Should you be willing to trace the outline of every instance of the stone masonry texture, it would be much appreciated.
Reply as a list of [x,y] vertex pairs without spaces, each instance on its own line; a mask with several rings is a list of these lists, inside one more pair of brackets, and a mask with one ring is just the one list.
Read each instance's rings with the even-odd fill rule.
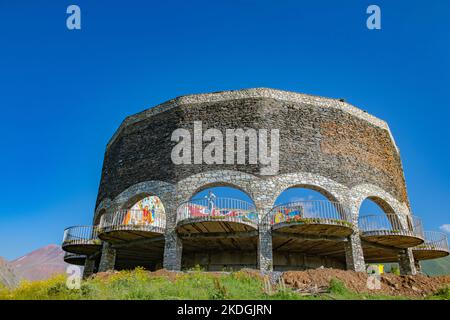
[[[260,165],[215,165],[176,165],[171,162],[171,151],[176,143],[171,141],[171,133],[178,128],[184,128],[192,130],[194,121],[202,121],[204,129],[213,128],[221,130],[237,128],[271,129],[275,128],[280,130],[280,167],[279,174],[298,172],[316,173],[350,187],[365,183],[377,185],[403,203],[408,203],[401,162],[398,151],[387,127],[381,127],[339,108],[321,104],[315,104],[312,98],[303,102],[293,102],[264,97],[257,97],[187,104],[181,104],[139,120],[122,128],[108,146],[105,155],[97,204],[106,198],[112,199],[124,190],[137,182],[155,180],[175,183],[193,174],[213,170],[234,170],[259,175]],[[338,100],[330,99],[329,104],[341,104]]]
[[[93,224],[98,224],[102,214],[128,208],[144,195],[157,195],[162,201],[166,210],[166,222],[164,259],[163,264],[167,269],[178,270],[182,267],[183,242],[176,233],[177,209],[179,205],[207,187],[228,186],[238,188],[250,196],[260,217],[256,258],[250,253],[235,260],[235,264],[245,267],[257,266],[262,270],[272,270],[276,259],[280,269],[288,270],[291,265],[318,266],[322,264],[364,272],[365,265],[357,223],[360,204],[367,198],[373,199],[388,213],[410,214],[409,204],[399,151],[385,122],[345,102],[339,100],[270,89],[260,88],[180,97],[126,118],[108,144],[105,153]],[[265,220],[277,197],[285,190],[292,187],[306,187],[320,192],[330,200],[347,205],[356,232],[345,242],[345,261],[335,261],[326,257],[313,257],[302,254],[273,253],[271,227]],[[211,128],[218,129],[224,133],[226,129],[278,129],[280,133],[279,168],[278,174],[271,176],[260,175],[260,164],[215,164],[175,165],[171,159],[171,152],[176,143],[171,141],[172,131],[181,128],[188,129],[192,133],[194,121],[202,121],[204,131]],[[183,256],[186,261],[212,260],[211,269],[220,268],[221,264],[235,253],[199,253]],[[104,271],[115,267],[116,251],[104,243],[99,270]],[[404,273],[414,272],[414,262],[406,252],[399,257]]]

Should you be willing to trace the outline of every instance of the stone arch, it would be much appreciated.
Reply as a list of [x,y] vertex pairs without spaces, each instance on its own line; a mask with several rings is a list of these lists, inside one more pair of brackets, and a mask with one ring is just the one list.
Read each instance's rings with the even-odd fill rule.
[[[395,214],[395,211],[393,207],[384,199],[378,196],[370,196],[363,200],[363,201],[367,200],[367,199],[372,201],[376,204],[382,209],[385,214]],[[362,204],[362,202],[361,201],[360,208]]]
[[189,200],[197,193],[205,189],[212,187],[225,186],[235,188],[245,193],[256,205],[255,196],[257,193],[253,186],[255,181],[260,180],[257,177],[249,174],[230,170],[220,170],[216,171],[211,171],[193,175],[177,183],[176,191],[177,203],[181,203]]
[[242,187],[229,182],[216,181],[214,182],[208,183],[201,186],[192,192],[190,199],[194,199],[194,198],[198,193],[210,188],[219,187],[227,187],[231,188],[236,189],[247,195],[252,201],[253,202],[252,196],[245,190],[241,188]]
[[350,206],[355,220],[359,225],[360,214],[360,210],[363,200],[370,199],[380,207],[386,215],[391,225],[395,225],[410,229],[412,228],[411,221],[412,220],[405,217],[411,214],[406,203],[402,203],[381,188],[377,186],[369,184],[362,184],[351,189],[350,194]]
[[173,201],[173,185],[169,183],[160,181],[144,181],[131,186],[125,190],[116,197],[113,202],[115,207],[119,209],[129,209],[133,204],[142,199],[148,196],[158,196],[161,200],[165,206]]
[[93,225],[97,225],[99,223],[101,215],[102,215],[107,212],[110,208],[112,204],[112,203],[111,199],[107,198],[106,198],[102,200],[97,207],[94,214]]
[[174,204],[173,196],[174,190],[174,185],[166,182],[155,180],[146,181],[135,184],[129,187],[118,195],[112,202],[112,210],[125,210],[130,208],[134,204],[140,200],[148,196],[157,196],[161,201],[164,207],[166,220],[166,225],[175,215],[173,208]]
[[302,188],[317,191],[325,197],[332,203],[341,216],[349,217],[351,213],[347,208],[347,200],[348,188],[330,179],[317,174],[303,172],[291,173],[272,177],[266,184],[273,187],[272,190],[273,192],[269,200],[270,208],[263,216],[268,217],[273,208],[278,197],[285,191],[292,188]]
[[295,173],[281,175],[271,180],[276,184],[276,192],[272,198],[272,205],[274,205],[277,198],[286,190],[298,187],[316,191],[320,193],[330,201],[339,203],[343,205],[346,203],[347,199],[348,188],[330,179],[317,174],[301,172]]
[[108,211],[104,208],[102,208],[99,210],[94,222],[94,225],[98,225],[100,223],[100,219],[102,215],[103,215]]
[[401,203],[394,197],[379,187],[374,185],[368,184],[363,184],[352,188],[350,191],[350,204],[352,208],[352,211],[358,218],[361,205],[364,200],[369,199],[373,201],[382,208],[385,213],[391,213],[399,215],[406,215],[411,214],[406,203]]

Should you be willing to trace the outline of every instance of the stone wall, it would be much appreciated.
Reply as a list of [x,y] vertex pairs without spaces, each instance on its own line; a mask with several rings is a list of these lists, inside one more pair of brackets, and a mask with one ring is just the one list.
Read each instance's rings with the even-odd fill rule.
[[191,99],[191,103],[179,103],[172,107],[158,108],[131,117],[134,121],[126,121],[112,140],[106,150],[97,204],[108,198],[113,199],[127,188],[139,182],[156,180],[174,184],[179,181],[197,173],[220,170],[233,170],[259,176],[260,165],[174,165],[171,161],[171,150],[176,143],[171,141],[171,133],[178,128],[192,129],[194,121],[202,121],[204,129],[213,128],[222,130],[235,128],[280,129],[280,174],[303,172],[317,174],[335,181],[349,188],[362,184],[376,185],[390,194],[401,203],[408,203],[406,191],[399,154],[387,126],[381,121],[355,108],[333,99],[318,98],[314,99],[290,99],[274,95],[245,95],[241,98],[233,98],[233,94],[227,93],[228,100],[211,97],[211,103],[205,99]]
[[[94,220],[94,224],[98,223],[103,213],[128,208],[135,202],[148,195],[156,195],[161,199],[166,209],[166,220],[164,268],[178,270],[183,266],[204,265],[211,270],[221,270],[226,266],[237,268],[256,266],[262,270],[276,269],[281,270],[325,266],[364,271],[364,259],[357,228],[345,247],[345,261],[335,260],[325,257],[314,257],[296,254],[288,257],[272,250],[272,240],[271,229],[264,218],[273,206],[278,196],[285,190],[292,187],[306,187],[320,192],[330,200],[344,204],[350,211],[353,224],[357,226],[359,208],[364,199],[369,198],[380,204],[386,212],[410,214],[409,206],[399,153],[388,127],[384,122],[352,106],[338,100],[302,95],[267,89],[254,89],[242,91],[190,96],[176,99],[126,119],[108,145],[105,155]],[[260,217],[257,251],[242,255],[224,252],[212,253],[205,252],[183,253],[183,241],[178,236],[176,230],[176,208],[201,190],[216,186],[231,186],[241,190],[252,198]],[[257,164],[231,165],[174,165],[171,160],[171,151],[175,144],[171,139],[172,132],[179,128],[192,129],[194,121],[201,121],[206,129],[213,128],[222,130],[239,128],[280,129],[280,169],[277,175],[271,176],[260,175],[261,166]],[[105,244],[100,265],[101,271],[114,265],[115,255]]]

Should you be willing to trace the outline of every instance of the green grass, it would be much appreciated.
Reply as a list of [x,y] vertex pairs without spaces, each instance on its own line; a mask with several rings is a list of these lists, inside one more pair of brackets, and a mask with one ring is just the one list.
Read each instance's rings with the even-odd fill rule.
[[425,273],[429,275],[449,275],[450,273],[450,256],[448,256],[443,258],[430,260],[423,261],[421,262],[422,270]]
[[[240,299],[265,300],[334,300],[377,299],[408,299],[404,297],[396,297],[354,293],[347,289],[341,281],[334,279],[330,282],[328,293],[304,296],[287,287],[282,283],[274,285],[260,277],[241,271],[219,274],[205,273],[198,269],[188,272],[178,274],[172,279],[162,276],[155,276],[141,269],[130,271],[122,271],[111,275],[107,278],[96,277],[82,282],[80,289],[68,289],[65,276],[60,275],[45,281],[23,282],[13,291],[0,286],[0,299],[27,300],[106,300],[139,300],[158,299],[169,300],[186,299],[191,300],[202,299],[211,300]],[[450,289],[446,287],[428,299],[449,299]]]

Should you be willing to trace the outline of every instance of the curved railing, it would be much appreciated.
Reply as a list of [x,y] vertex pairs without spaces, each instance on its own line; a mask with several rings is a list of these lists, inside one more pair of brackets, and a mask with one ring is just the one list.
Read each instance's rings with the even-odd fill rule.
[[351,215],[348,209],[342,204],[325,200],[307,200],[303,201],[291,202],[273,207],[269,214],[269,220],[272,225],[276,225],[282,223],[294,223],[317,224],[327,224],[340,225],[349,227],[353,227]]
[[420,245],[413,248],[413,250],[434,250],[450,252],[449,248],[447,236],[445,233],[434,231],[424,231],[424,235],[425,239],[424,243]]
[[69,245],[100,245],[101,241],[98,237],[98,230],[97,226],[74,226],[65,229],[63,239],[63,247]]
[[229,198],[216,198],[214,199],[205,198],[201,199],[192,199],[189,201],[182,203],[177,210],[177,223],[182,221],[185,222],[202,220],[203,221],[217,221],[224,220],[230,222],[234,222],[250,224],[256,226],[258,223],[258,215],[255,206],[248,202],[239,199]]
[[136,210],[121,210],[109,213],[106,213],[101,216],[99,226],[99,233],[114,231],[120,231],[133,230],[155,232],[160,233],[164,233],[166,225],[166,218],[165,213],[157,212],[153,212],[146,210]]
[[409,215],[388,213],[390,214],[360,216],[359,221],[359,228],[363,235],[401,235],[424,238],[421,219],[415,216]]

